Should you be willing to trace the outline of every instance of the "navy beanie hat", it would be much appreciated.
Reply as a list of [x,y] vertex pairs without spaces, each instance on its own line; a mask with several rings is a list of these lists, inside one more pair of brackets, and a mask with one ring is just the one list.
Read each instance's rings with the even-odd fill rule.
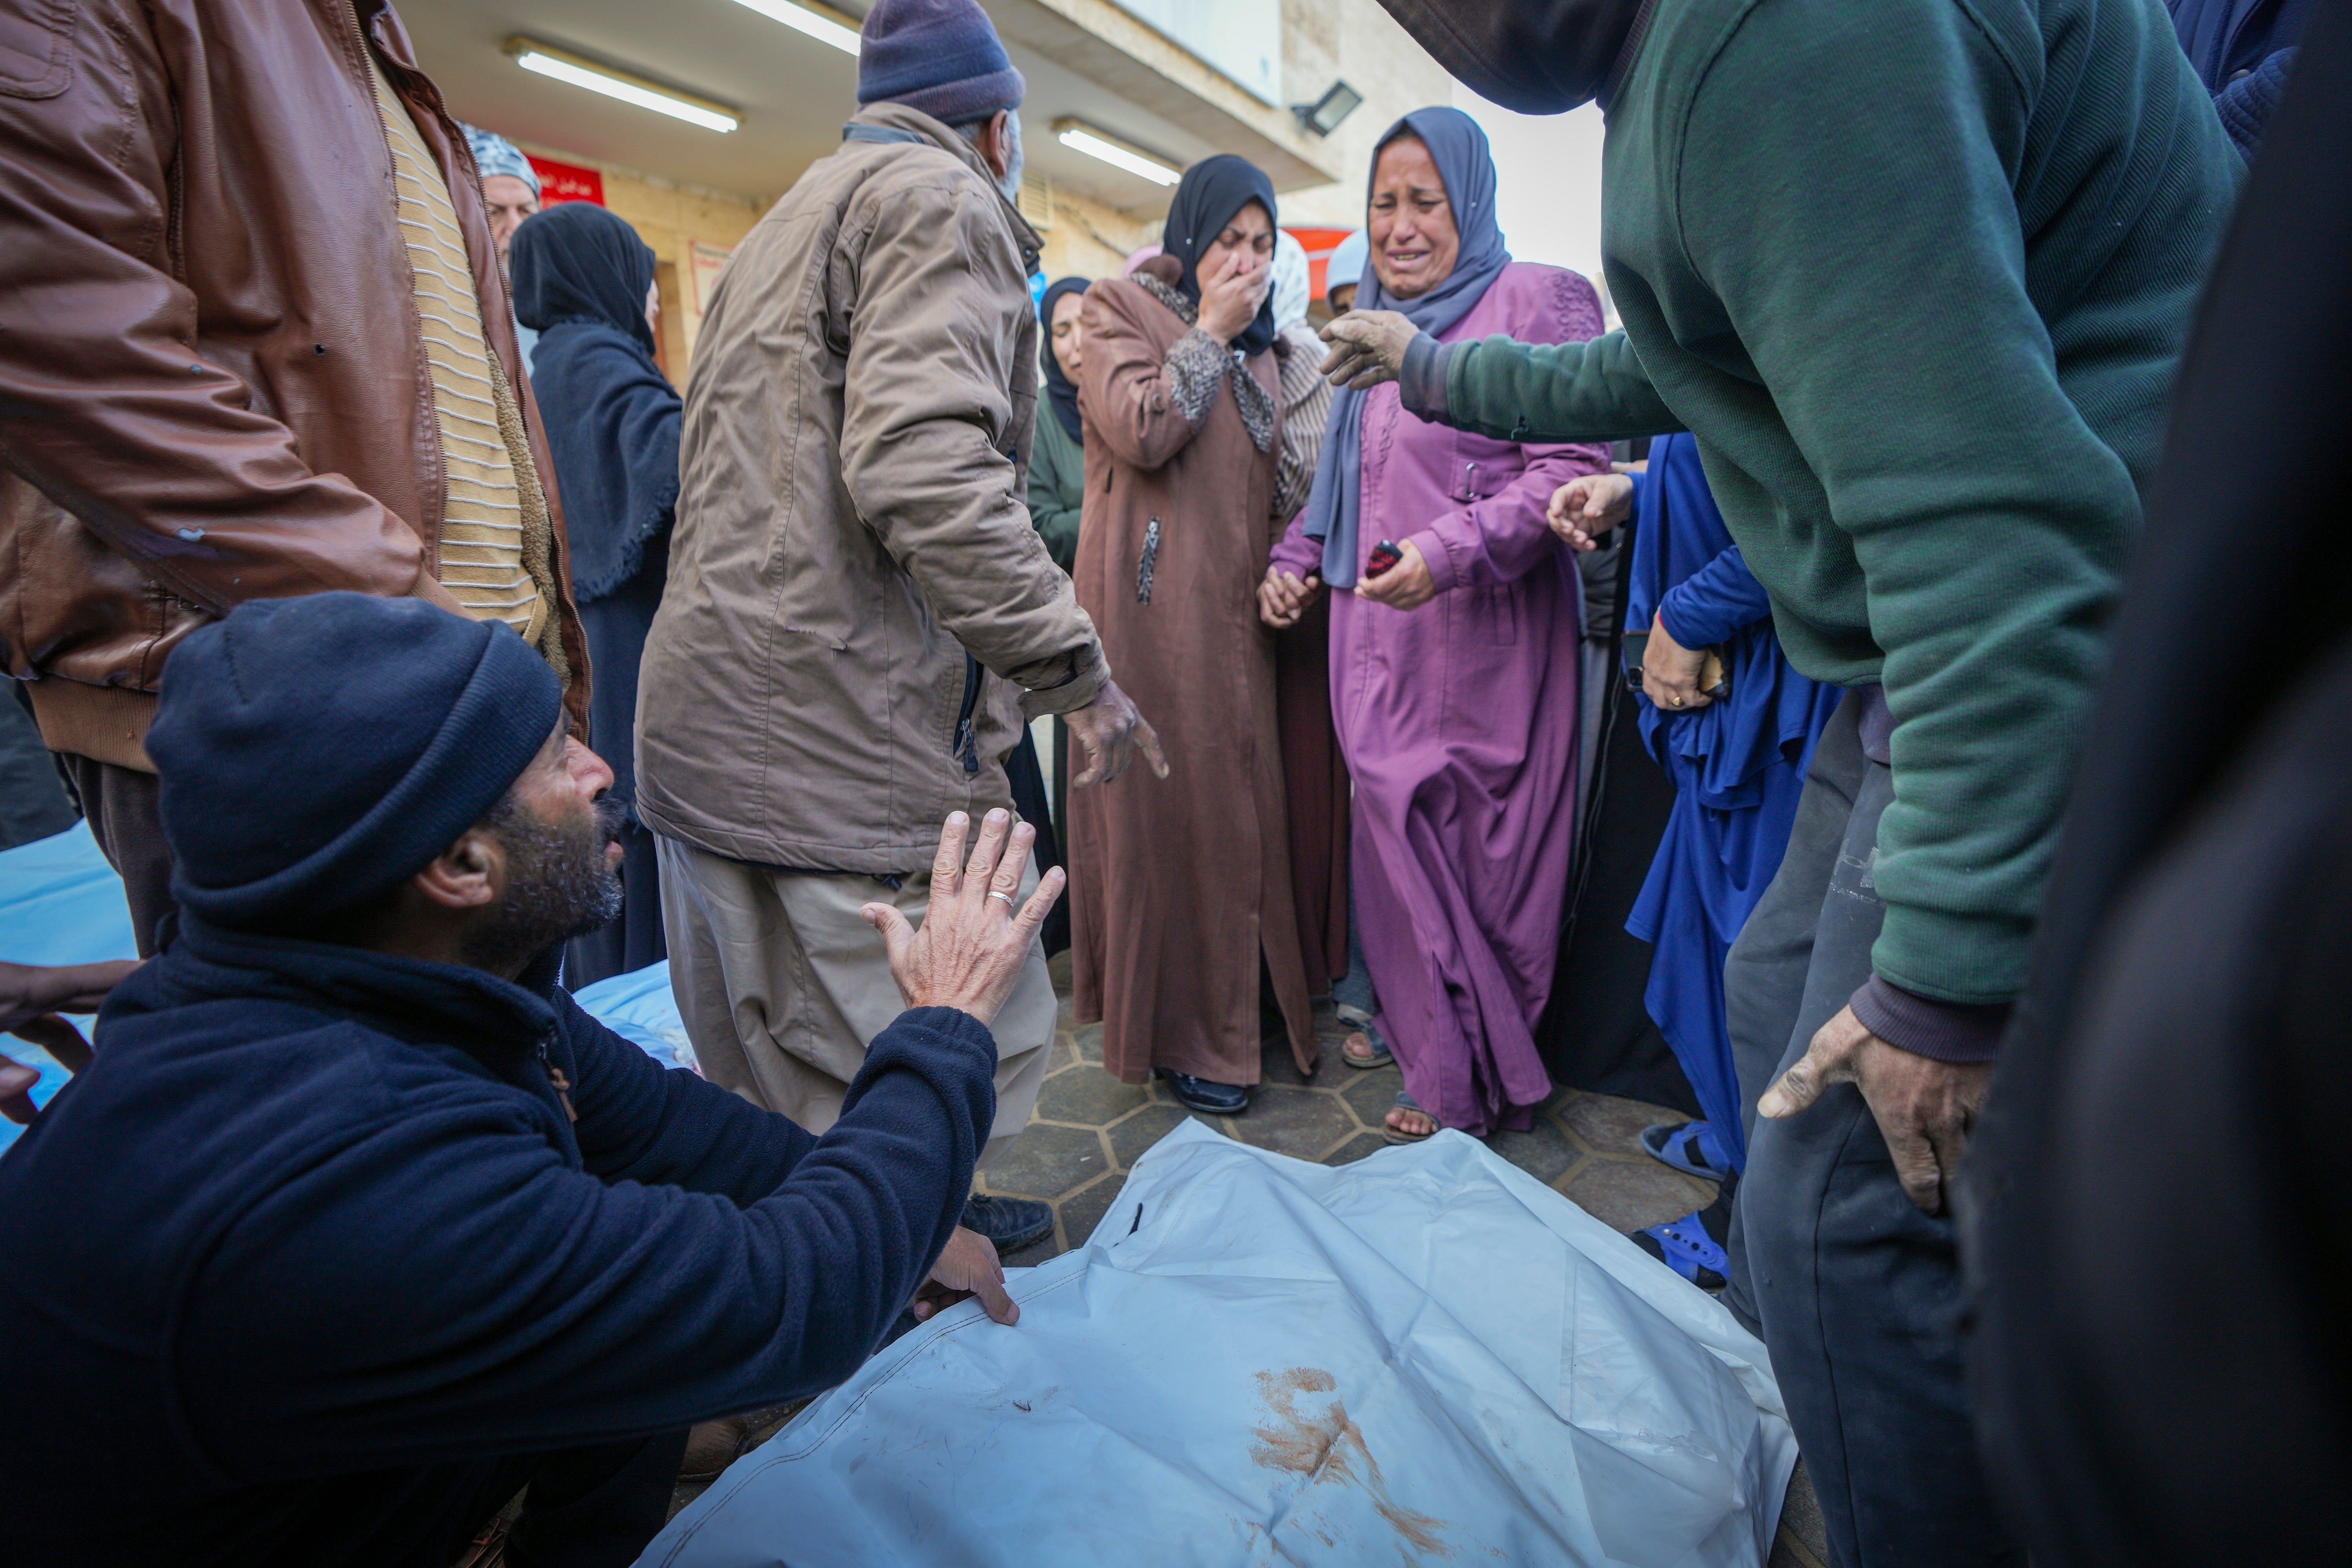
[[247,927],[332,914],[388,890],[428,864],[502,797],[551,736],[562,708],[559,680],[545,661],[506,625],[469,620],[423,601],[336,592],[290,599],[254,601],[190,635],[170,658],[146,747],[158,770],[160,821],[175,861],[171,890],[186,910],[218,926]]
[[861,105],[887,100],[905,104],[952,126],[1019,107],[1025,93],[1025,80],[1013,65],[991,21],[975,0],[877,0],[864,19],[858,64],[858,100]]

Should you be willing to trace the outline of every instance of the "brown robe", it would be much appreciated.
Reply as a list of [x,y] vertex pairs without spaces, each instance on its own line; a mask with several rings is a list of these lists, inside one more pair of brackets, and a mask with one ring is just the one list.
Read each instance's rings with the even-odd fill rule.
[[1347,973],[1351,801],[1349,773],[1336,738],[1330,700],[1329,595],[1318,595],[1296,626],[1276,634],[1277,707],[1287,801],[1291,873],[1306,981],[1311,996],[1327,995]]
[[[1273,634],[1258,620],[1254,594],[1280,527],[1274,499],[1279,448],[1255,449],[1230,385],[1220,381],[1197,431],[1181,410],[1165,358],[1191,328],[1138,282],[1099,281],[1086,295],[1087,351],[1080,384],[1087,481],[1076,576],[1079,600],[1097,624],[1114,678],[1156,730],[1171,772],[1161,781],[1139,765],[1109,787],[1073,788],[1069,806],[1076,1009],[1080,1021],[1102,1021],[1104,1065],[1126,1082],[1142,1082],[1155,1067],[1240,1086],[1260,1081],[1260,962],[1270,977],[1299,1069],[1311,1071],[1316,1046],[1291,879]],[[1255,355],[1246,367],[1280,415],[1276,353]],[[1138,582],[1152,520],[1160,521],[1148,603]]]

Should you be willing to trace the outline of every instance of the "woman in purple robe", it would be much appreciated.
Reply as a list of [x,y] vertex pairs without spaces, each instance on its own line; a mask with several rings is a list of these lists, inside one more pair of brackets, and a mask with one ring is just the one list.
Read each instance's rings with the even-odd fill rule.
[[[1310,501],[1276,547],[1258,599],[1268,625],[1288,626],[1323,586],[1332,589],[1330,643],[1333,716],[1354,783],[1352,871],[1356,923],[1377,1000],[1374,1027],[1348,1044],[1350,1065],[1381,1066],[1392,1049],[1407,1087],[1386,1120],[1391,1142],[1418,1141],[1443,1125],[1475,1133],[1525,1128],[1551,1089],[1532,1036],[1549,994],[1570,872],[1578,742],[1580,589],[1574,565],[1545,521],[1551,490],[1573,477],[1607,469],[1604,447],[1514,445],[1426,423],[1403,411],[1392,384],[1337,395]],[[1405,116],[1379,143],[1368,200],[1370,261],[1358,287],[1357,309],[1399,310],[1444,342],[1501,332],[1524,342],[1581,342],[1603,330],[1598,298],[1585,279],[1561,268],[1512,262],[1495,218],[1496,174],[1483,131],[1460,110],[1434,107]],[[1384,541],[1402,557],[1383,573],[1368,564]]]

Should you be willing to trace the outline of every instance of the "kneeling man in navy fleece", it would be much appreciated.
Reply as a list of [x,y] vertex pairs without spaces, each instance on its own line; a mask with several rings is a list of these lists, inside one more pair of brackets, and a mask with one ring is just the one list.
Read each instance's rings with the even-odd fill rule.
[[340,593],[246,604],[175,650],[149,739],[183,915],[177,942],[119,986],[101,1015],[99,1055],[0,1163],[0,1474],[14,1479],[3,1532],[11,1563],[447,1564],[487,1518],[528,1481],[509,1564],[619,1568],[659,1529],[688,1425],[811,1394],[849,1375],[924,1283],[977,1291],[998,1322],[1015,1320],[992,1249],[957,1225],[993,1112],[992,1017],[1016,981],[1061,874],[1014,909],[1032,831],[991,812],[968,856],[963,816],[948,819],[924,925],[871,909],[909,1009],[874,1042],[836,1125],[821,1139],[688,1073],[665,1069],[581,1011],[554,981],[560,943],[607,918],[618,900],[606,765],[566,731],[556,676],[509,630],[411,602]]

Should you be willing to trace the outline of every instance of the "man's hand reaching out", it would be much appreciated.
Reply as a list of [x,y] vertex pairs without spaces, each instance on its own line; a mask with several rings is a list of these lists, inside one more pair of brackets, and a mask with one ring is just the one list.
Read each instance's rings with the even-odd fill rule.
[[1319,336],[1332,347],[1318,371],[1336,386],[1350,390],[1368,390],[1400,377],[1405,353],[1421,330],[1402,312],[1381,310],[1350,310],[1324,326]]
[[1125,771],[1139,747],[1159,779],[1170,774],[1154,731],[1115,682],[1107,681],[1090,705],[1064,715],[1066,723],[1087,754],[1087,765],[1070,777],[1073,786],[1110,783]]
[[1025,905],[1015,906],[1035,831],[1027,822],[1010,826],[1011,813],[1000,808],[989,811],[967,862],[964,852],[970,823],[966,813],[951,813],[946,821],[933,870],[928,909],[919,930],[888,903],[866,903],[859,912],[886,939],[890,969],[908,1007],[943,1006],[961,1009],[985,1024],[990,1024],[1019,980],[1036,933],[1064,888],[1066,878],[1060,867],[1048,870]]

